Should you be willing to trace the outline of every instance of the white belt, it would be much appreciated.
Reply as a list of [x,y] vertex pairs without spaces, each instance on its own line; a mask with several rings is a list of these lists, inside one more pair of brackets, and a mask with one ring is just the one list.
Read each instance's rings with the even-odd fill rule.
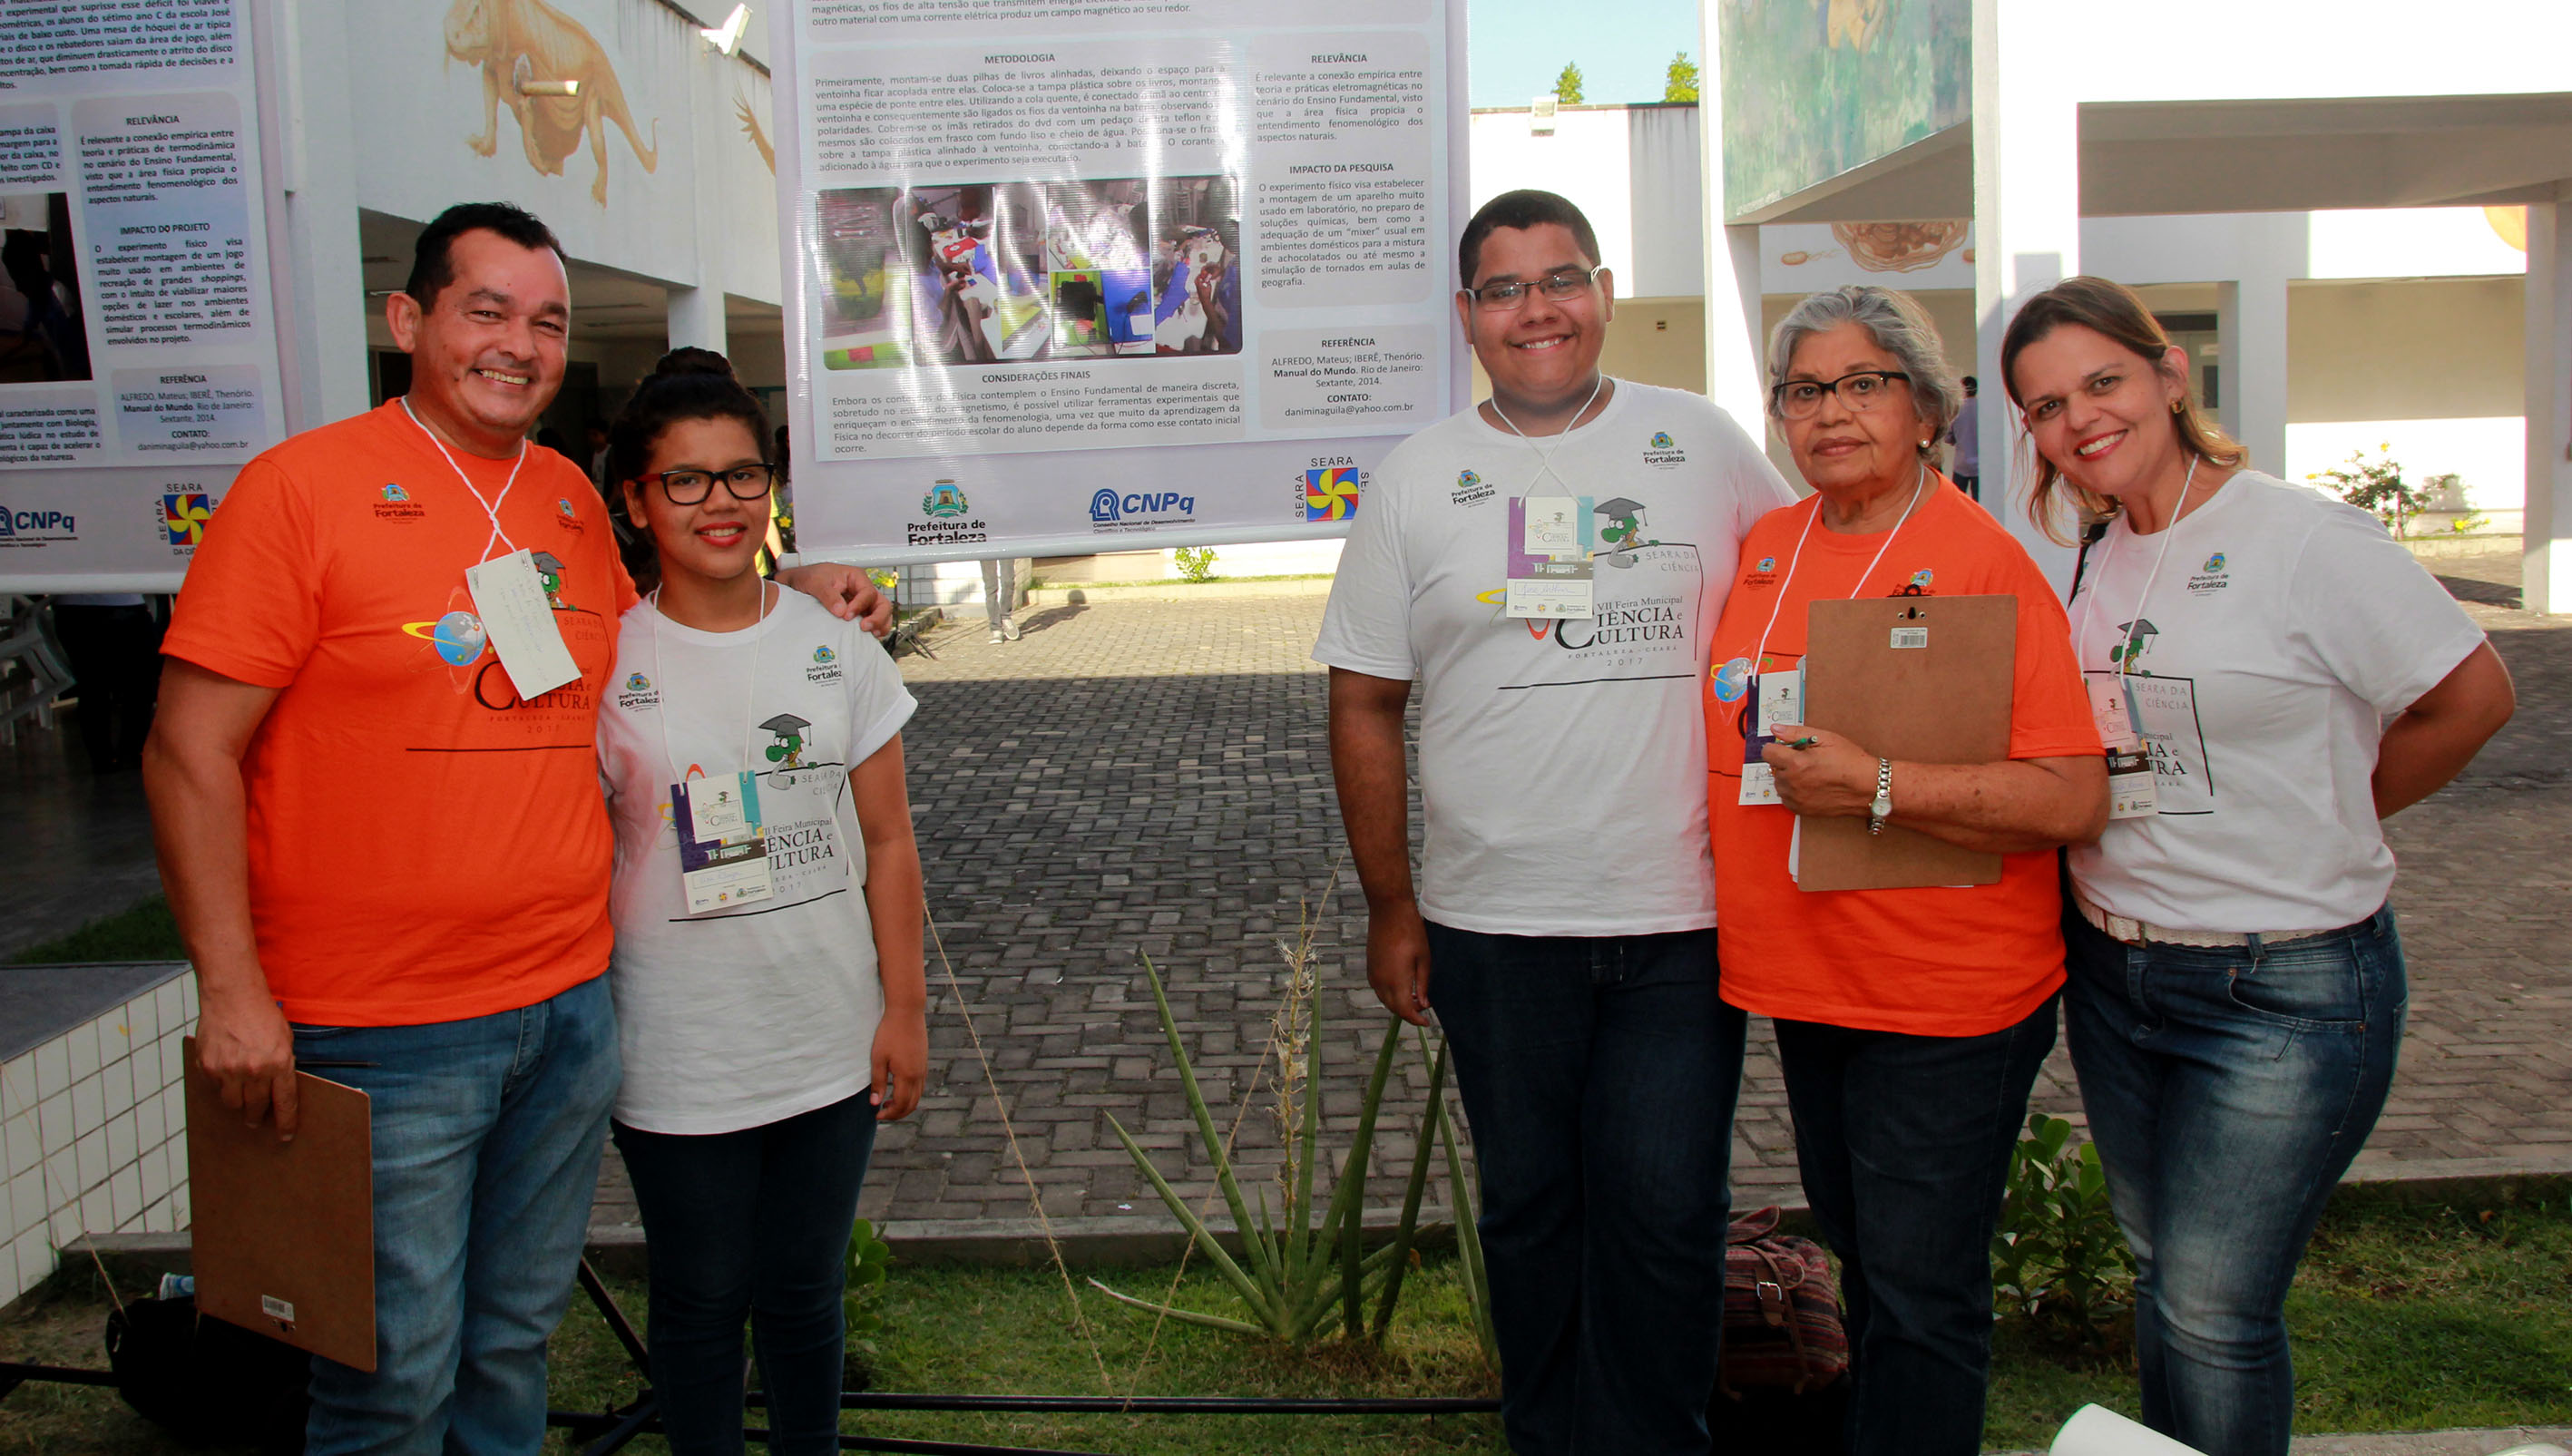
[[[2248,934],[2183,930],[2159,926],[2105,912],[2075,890],[2073,898],[2081,915],[2088,923],[2112,939],[2131,946],[2155,943],[2211,948],[2248,947],[2253,938]],[[2258,933],[2257,938],[2262,945],[2276,945],[2332,933],[2318,932]]]

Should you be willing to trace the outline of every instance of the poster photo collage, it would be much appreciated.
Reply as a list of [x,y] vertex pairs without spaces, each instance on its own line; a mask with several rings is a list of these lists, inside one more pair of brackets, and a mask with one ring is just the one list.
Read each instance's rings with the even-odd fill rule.
[[825,190],[816,195],[819,283],[816,340],[826,368],[850,369],[1239,353],[1242,341],[1238,181],[1227,176]]

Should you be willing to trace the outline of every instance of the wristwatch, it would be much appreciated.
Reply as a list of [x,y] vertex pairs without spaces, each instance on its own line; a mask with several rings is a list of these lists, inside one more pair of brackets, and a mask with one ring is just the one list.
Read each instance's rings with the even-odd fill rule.
[[1872,835],[1878,834],[1893,811],[1890,789],[1891,783],[1891,765],[1889,760],[1879,758],[1875,795],[1869,806],[1868,832]]

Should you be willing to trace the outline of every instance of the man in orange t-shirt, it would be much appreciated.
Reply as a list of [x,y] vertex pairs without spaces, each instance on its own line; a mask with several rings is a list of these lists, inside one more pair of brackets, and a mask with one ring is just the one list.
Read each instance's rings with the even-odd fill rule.
[[[230,1105],[293,1134],[297,1060],[368,1092],[372,1119],[377,1369],[315,1360],[307,1450],[533,1450],[543,1435],[546,1340],[569,1298],[619,1067],[605,972],[612,837],[597,780],[595,717],[614,658],[615,618],[635,600],[598,493],[573,462],[525,440],[561,383],[571,312],[560,245],[534,217],[501,203],[453,207],[422,231],[408,287],[388,301],[387,320],[414,372],[408,396],[285,441],[243,468],[194,560],[162,650],[171,659],[145,767],[164,879],[201,985],[200,1059]],[[577,676],[524,698],[485,625],[466,569],[523,551],[537,633],[557,633]],[[854,609],[876,605],[836,570],[801,583]]]

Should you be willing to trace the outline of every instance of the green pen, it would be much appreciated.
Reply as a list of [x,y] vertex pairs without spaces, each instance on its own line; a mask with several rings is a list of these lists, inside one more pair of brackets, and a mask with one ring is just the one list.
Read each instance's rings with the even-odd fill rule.
[[1785,742],[1782,746],[1798,750],[1807,749],[1818,744],[1818,738],[1808,736]]

